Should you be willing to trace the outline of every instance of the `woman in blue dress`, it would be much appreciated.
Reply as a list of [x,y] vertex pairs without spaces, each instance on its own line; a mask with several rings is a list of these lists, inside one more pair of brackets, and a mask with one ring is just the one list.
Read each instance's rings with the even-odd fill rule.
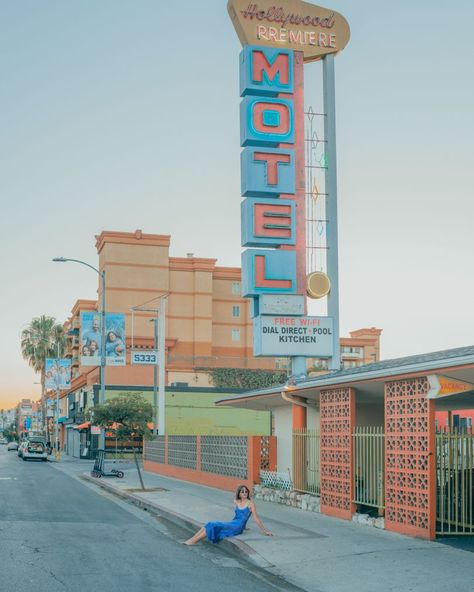
[[245,485],[241,485],[237,488],[234,503],[234,508],[235,512],[233,520],[229,522],[209,522],[183,544],[189,545],[193,545],[205,538],[214,543],[216,543],[227,537],[232,537],[241,534],[244,530],[251,514],[263,533],[267,536],[272,536],[272,533],[266,529],[257,514],[254,502],[250,498],[250,491]]

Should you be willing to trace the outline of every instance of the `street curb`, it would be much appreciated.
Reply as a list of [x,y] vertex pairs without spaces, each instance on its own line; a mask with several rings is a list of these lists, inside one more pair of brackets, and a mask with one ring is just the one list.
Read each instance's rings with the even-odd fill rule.
[[[143,499],[138,495],[123,491],[103,481],[85,474],[83,474],[78,477],[83,480],[91,483],[115,495],[123,500],[128,501],[145,510],[162,516],[171,522],[193,533],[202,527],[202,523],[196,521],[155,503]],[[233,554],[259,568],[267,570],[276,567],[260,555],[245,542],[233,539],[225,539],[219,542],[219,546],[223,547],[229,554]]]

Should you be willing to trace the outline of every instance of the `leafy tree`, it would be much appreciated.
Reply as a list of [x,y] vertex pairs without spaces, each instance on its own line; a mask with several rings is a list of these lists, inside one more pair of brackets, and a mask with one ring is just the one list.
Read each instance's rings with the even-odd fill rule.
[[216,388],[236,388],[246,390],[252,390],[274,386],[285,383],[287,379],[287,375],[285,371],[281,371],[245,369],[237,368],[216,368],[208,370],[211,381]]
[[100,405],[96,405],[88,411],[88,417],[94,424],[106,429],[111,427],[112,425],[117,424],[116,433],[117,440],[126,440],[135,437],[142,437],[146,439],[151,438],[151,432],[147,424],[152,420],[153,414],[153,407],[139,394],[132,393],[130,394],[125,394],[109,400]]
[[66,336],[63,326],[56,322],[56,318],[43,315],[42,316],[33,318],[28,327],[22,330],[21,337],[21,352],[23,357],[33,369],[36,373],[40,373],[42,390],[42,406],[43,418],[46,418],[45,376],[45,362],[46,358],[56,358],[58,354],[63,357],[66,346]]

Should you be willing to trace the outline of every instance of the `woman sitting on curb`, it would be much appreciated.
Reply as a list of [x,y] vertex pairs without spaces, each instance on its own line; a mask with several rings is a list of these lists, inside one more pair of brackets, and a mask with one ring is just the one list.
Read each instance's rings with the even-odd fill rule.
[[209,522],[188,540],[183,543],[187,545],[193,545],[205,538],[214,543],[216,543],[225,538],[235,536],[241,534],[244,530],[251,513],[262,532],[267,536],[272,536],[272,533],[266,529],[256,512],[255,504],[250,498],[250,491],[245,485],[241,485],[237,488],[234,503],[235,514],[233,520],[229,522]]

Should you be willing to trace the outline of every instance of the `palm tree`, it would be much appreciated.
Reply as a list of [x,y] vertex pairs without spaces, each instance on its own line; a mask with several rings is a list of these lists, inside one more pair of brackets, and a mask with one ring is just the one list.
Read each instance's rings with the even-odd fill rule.
[[45,375],[45,364],[46,358],[63,357],[66,346],[66,335],[62,325],[57,323],[55,318],[44,315],[33,318],[28,327],[22,330],[21,337],[21,352],[23,357],[34,371],[41,374],[42,400],[42,406],[43,420],[46,423],[48,439],[49,441],[49,427],[46,418]]

